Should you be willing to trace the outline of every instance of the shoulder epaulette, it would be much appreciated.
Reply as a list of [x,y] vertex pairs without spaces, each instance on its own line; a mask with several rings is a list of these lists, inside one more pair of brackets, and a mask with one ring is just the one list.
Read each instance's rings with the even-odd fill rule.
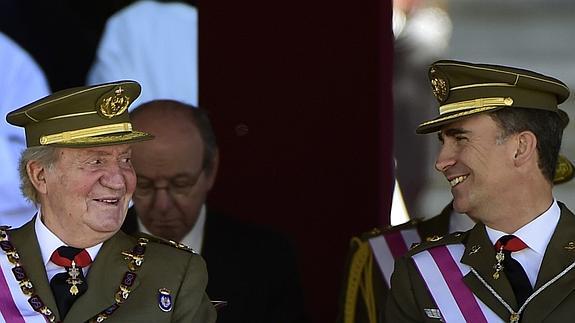
[[190,247],[184,244],[152,235],[144,233],[137,233],[135,236],[139,238],[145,238],[152,242],[170,246],[175,248],[196,254],[198,254],[197,252]]
[[443,236],[435,236],[428,238],[420,243],[415,245],[408,251],[407,255],[411,256],[420,252],[426,250],[439,246],[452,244],[461,243],[465,235],[465,232],[456,232]]
[[361,234],[360,237],[361,240],[368,240],[372,238],[380,235],[384,235],[387,233],[394,232],[417,227],[423,220],[419,218],[415,218],[407,222],[397,225],[389,225],[382,228],[374,228],[368,231]]

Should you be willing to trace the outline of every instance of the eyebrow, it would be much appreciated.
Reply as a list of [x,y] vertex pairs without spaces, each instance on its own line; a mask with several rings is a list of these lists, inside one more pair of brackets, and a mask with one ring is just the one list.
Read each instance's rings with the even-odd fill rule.
[[[106,156],[113,155],[113,153],[105,150],[93,149],[89,149],[85,151],[87,155],[93,155]],[[119,155],[123,155],[131,152],[131,148],[126,148],[126,149],[119,152]]]
[[464,128],[450,128],[445,130],[437,132],[438,136],[438,138],[442,143],[444,136],[450,137],[453,137],[457,135],[466,134],[468,134],[472,132],[473,131],[462,129]]

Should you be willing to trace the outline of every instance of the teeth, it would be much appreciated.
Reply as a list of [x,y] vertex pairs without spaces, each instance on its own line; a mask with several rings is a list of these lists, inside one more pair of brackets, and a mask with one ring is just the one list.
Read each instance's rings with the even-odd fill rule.
[[464,175],[455,178],[450,181],[451,187],[453,187],[464,181],[468,176]]
[[115,199],[103,199],[100,201],[107,203],[115,203],[119,200]]

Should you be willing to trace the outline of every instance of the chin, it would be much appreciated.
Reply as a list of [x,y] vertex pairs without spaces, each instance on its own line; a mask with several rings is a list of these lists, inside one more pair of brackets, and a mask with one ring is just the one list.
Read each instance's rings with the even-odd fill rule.
[[115,216],[113,216],[108,215],[104,217],[100,217],[98,222],[94,223],[94,228],[98,228],[98,231],[105,232],[114,232],[119,231],[123,223],[125,217],[123,216],[113,215]]
[[469,209],[468,204],[463,201],[456,199],[454,199],[453,204],[453,210],[459,213],[467,213],[468,209]]

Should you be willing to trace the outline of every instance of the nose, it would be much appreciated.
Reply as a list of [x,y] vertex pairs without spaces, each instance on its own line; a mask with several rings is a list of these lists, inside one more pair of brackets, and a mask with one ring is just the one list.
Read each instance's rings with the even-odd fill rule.
[[[126,188],[126,182],[125,173],[120,167],[116,165],[117,166],[111,166],[107,169],[105,174],[101,177],[100,181],[102,185],[111,189],[116,190],[121,190]],[[135,174],[132,175],[135,176]]]
[[456,163],[455,156],[446,145],[443,145],[440,150],[436,160],[435,165],[436,170],[440,172],[444,172]]
[[169,187],[156,187],[155,190],[154,198],[153,203],[153,208],[162,211],[169,209],[172,204],[172,198],[168,190]]

